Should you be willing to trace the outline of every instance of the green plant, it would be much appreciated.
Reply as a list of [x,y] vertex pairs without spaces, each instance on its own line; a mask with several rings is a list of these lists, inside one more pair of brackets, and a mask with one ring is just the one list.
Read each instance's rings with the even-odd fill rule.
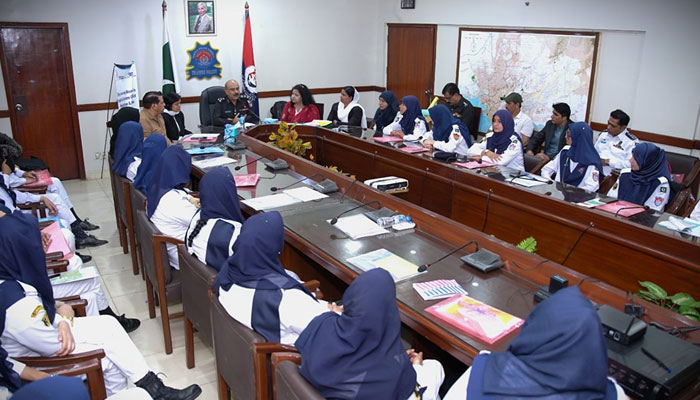
[[296,123],[290,127],[286,122],[280,122],[277,132],[269,135],[269,140],[272,145],[296,155],[303,156],[305,155],[307,150],[311,150],[312,146],[310,142],[303,142],[303,140],[299,138],[296,129]]
[[700,308],[700,301],[696,301],[690,294],[681,292],[669,296],[665,290],[655,283],[648,281],[639,281],[639,284],[647,290],[640,290],[635,294],[641,298],[678,313],[686,317],[695,321],[700,322],[700,314],[697,309]]
[[527,238],[518,243],[516,247],[517,247],[530,253],[535,253],[537,249],[536,246],[537,246],[537,242],[535,238],[531,236]]

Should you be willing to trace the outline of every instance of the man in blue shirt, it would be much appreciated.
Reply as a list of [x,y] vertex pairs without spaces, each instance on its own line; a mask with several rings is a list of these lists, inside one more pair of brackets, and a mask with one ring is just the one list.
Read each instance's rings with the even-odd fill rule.
[[535,156],[534,152],[538,150],[537,157],[548,161],[554,158],[566,144],[565,133],[570,123],[570,119],[571,111],[569,105],[565,103],[554,103],[551,119],[541,131],[535,133],[525,148],[526,154]]

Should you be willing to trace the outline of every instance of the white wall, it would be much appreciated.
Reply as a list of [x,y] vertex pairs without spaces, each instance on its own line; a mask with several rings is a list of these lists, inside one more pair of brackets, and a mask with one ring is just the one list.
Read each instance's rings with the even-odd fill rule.
[[[611,108],[623,107],[632,117],[630,128],[684,138],[700,138],[700,76],[697,72],[700,61],[700,0],[590,0],[585,2],[569,0],[529,0],[529,7],[524,0],[416,0],[416,10],[399,10],[399,0],[298,0],[294,2],[249,0],[259,91],[284,90],[301,81],[311,87],[385,85],[386,23],[429,23],[438,25],[438,34],[435,89],[439,91],[445,83],[455,79],[458,30],[460,26],[564,29],[602,31],[596,84],[593,97],[592,121],[605,122]],[[161,88],[161,0],[84,1],[72,0],[3,0],[0,15],[1,21],[46,22],[68,22],[78,104],[106,102],[109,86],[109,76],[113,63],[137,62],[140,92]],[[169,5],[169,25],[183,96],[196,96],[207,86],[223,84],[226,79],[240,77],[243,12],[245,0],[217,0],[217,37],[186,37],[185,31],[184,0],[170,0]],[[220,50],[219,59],[223,69],[223,79],[185,81],[184,72],[188,50],[198,41],[209,41]],[[81,112],[79,117],[87,173],[91,175],[101,167],[93,153],[103,150],[105,111]],[[198,120],[197,104],[188,104],[184,106],[188,128],[194,128]],[[377,106],[377,93],[363,93],[362,103],[370,115]],[[321,95],[316,99],[326,104],[326,113],[338,95]],[[260,112],[266,115],[275,99],[261,99]],[[9,118],[0,119],[0,131],[10,132]],[[6,98],[0,94],[0,110],[7,110]],[[615,87],[615,82],[623,81],[632,83]]]

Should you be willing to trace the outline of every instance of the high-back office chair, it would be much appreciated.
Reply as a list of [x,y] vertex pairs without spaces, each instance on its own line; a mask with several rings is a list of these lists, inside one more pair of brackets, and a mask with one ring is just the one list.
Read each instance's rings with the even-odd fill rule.
[[548,161],[535,156],[526,154],[524,152],[523,156],[524,160],[524,166],[526,171],[533,174],[538,174],[542,168]]
[[694,156],[670,152],[666,152],[666,158],[670,165],[672,174],[682,174],[683,176],[682,184],[686,187],[692,187],[692,193],[697,193],[700,182],[700,159]]
[[274,353],[271,358],[273,373],[272,372],[273,384],[273,399],[278,400],[324,400],[324,397],[299,373],[299,366],[301,362],[301,355],[298,353]]
[[269,400],[271,393],[271,354],[275,352],[295,352],[295,347],[278,343],[266,342],[262,336],[232,318],[223,307],[214,293],[210,290],[210,309],[216,361],[219,399],[230,399],[232,393],[235,399],[246,399]]
[[178,253],[182,285],[183,310],[185,319],[185,336],[186,362],[187,368],[195,367],[193,338],[195,329],[200,333],[200,338],[209,345],[213,345],[211,322],[209,314],[210,305],[209,292],[217,275],[217,271],[200,261],[188,252],[184,244],[179,244]]
[[166,355],[172,353],[172,341],[170,325],[170,319],[182,317],[182,312],[169,314],[168,302],[181,302],[181,283],[179,271],[170,266],[166,247],[166,243],[177,245],[182,243],[181,241],[162,234],[148,218],[145,211],[138,210],[136,220],[136,232],[140,245],[142,265],[145,272],[149,313],[149,318],[155,318],[154,284],[157,293],[160,306],[165,348]]
[[482,110],[480,107],[473,107],[474,112],[473,113],[474,118],[473,121],[472,126],[466,128],[470,129],[469,130],[473,140],[474,140],[478,137],[479,129],[480,118]]
[[270,111],[271,117],[275,119],[279,119],[281,116],[284,106],[286,103],[286,101],[277,101],[271,106]]
[[214,114],[216,105],[220,99],[226,97],[224,86],[212,86],[202,91],[200,97],[199,105],[200,127],[212,126],[213,124]]

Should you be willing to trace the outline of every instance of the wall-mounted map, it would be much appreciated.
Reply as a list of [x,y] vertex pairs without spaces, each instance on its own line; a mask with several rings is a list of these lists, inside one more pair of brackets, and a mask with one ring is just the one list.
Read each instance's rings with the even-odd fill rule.
[[550,117],[553,103],[562,102],[568,103],[572,111],[571,119],[576,121],[585,120],[589,112],[595,67],[598,33],[588,32],[538,32],[460,28],[458,53],[457,83],[463,96],[482,109],[479,131],[486,132],[490,126],[490,116],[504,104],[499,98],[513,92],[519,92],[523,98],[522,110],[532,118],[536,126],[541,128]]

